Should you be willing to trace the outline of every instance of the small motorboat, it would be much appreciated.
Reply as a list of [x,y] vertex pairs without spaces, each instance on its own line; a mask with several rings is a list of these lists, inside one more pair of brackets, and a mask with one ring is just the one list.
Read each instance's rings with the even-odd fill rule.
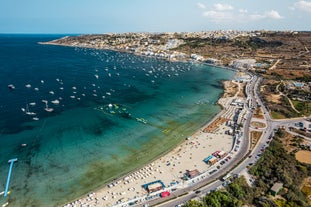
[[10,90],[14,90],[15,88],[16,87],[12,84],[9,84],[8,87]]

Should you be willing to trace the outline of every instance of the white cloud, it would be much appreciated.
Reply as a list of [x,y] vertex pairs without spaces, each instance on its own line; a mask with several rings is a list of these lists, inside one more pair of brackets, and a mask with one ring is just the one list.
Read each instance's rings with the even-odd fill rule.
[[266,12],[264,16],[265,18],[276,19],[282,19],[283,18],[277,11],[273,10]]
[[255,21],[260,20],[265,18],[265,16],[264,15],[253,13],[255,14],[251,14],[247,17],[249,17],[249,20]]
[[233,16],[231,12],[224,12],[209,10],[211,11],[207,11],[203,13],[203,17],[204,16],[208,18],[213,22],[225,22],[230,21],[230,18],[231,20]]
[[200,2],[198,3],[197,4],[198,8],[202,9],[206,9],[206,8],[205,4],[204,4]]
[[248,11],[245,9],[239,9],[239,13],[245,13],[245,15]]
[[311,1],[307,1],[301,0],[302,1],[295,2],[293,6],[292,8],[291,6],[291,8],[304,11],[311,12]]
[[227,11],[235,9],[232,7],[234,6],[232,6],[228,4],[224,4],[216,3],[218,4],[214,4],[214,8],[218,11]]
[[[263,13],[251,12],[245,9],[239,9],[235,10],[234,7],[228,4],[224,4],[216,3],[218,4],[214,4],[212,8],[208,9],[207,9],[204,4],[204,9],[203,16],[209,19],[209,21],[217,23],[237,23],[263,20],[264,19],[271,19],[278,20],[284,18],[275,10],[267,11]],[[199,8],[203,9],[203,7],[198,4]]]

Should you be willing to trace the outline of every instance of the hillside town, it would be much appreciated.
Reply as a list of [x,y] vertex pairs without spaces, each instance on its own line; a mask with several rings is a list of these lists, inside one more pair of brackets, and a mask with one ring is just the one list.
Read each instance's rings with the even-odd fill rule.
[[260,34],[259,32],[229,31],[207,31],[205,32],[188,32],[176,33],[178,32],[170,33],[126,33],[116,34],[112,33],[108,34],[98,35],[67,36],[61,39],[52,41],[48,44],[56,44],[79,47],[83,47],[101,49],[108,49],[120,51],[131,52],[139,55],[143,55],[173,61],[178,61],[191,59],[198,61],[206,61],[213,64],[221,64],[221,61],[210,57],[204,57],[198,54],[189,54],[175,50],[173,50],[184,44],[189,40],[195,39],[197,38],[202,39],[225,40],[230,40],[239,37],[254,37]]

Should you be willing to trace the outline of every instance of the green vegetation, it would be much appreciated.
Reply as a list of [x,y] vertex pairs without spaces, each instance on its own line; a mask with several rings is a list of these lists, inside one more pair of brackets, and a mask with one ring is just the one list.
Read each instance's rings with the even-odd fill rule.
[[267,100],[265,96],[264,99],[269,105],[269,110],[270,108],[272,118],[277,119],[288,118],[292,118],[301,116],[301,114],[297,113],[291,106],[287,97],[281,96],[280,100],[281,101],[279,102],[283,104],[275,104],[268,101]]
[[311,76],[303,76],[301,77],[296,77],[297,82],[298,81],[307,82],[311,82]]
[[271,111],[271,115],[273,119],[285,119],[286,117],[282,114],[278,112],[274,111]]
[[296,100],[292,100],[292,102],[294,106],[300,113],[305,115],[308,116],[311,114],[311,102],[301,101]]
[[[281,141],[285,134],[282,130],[278,130],[270,145],[260,159],[250,170],[250,172],[256,179],[253,187],[249,187],[244,177],[241,177],[235,180],[224,189],[219,191],[212,192],[202,199],[202,201],[190,201],[184,206],[189,207],[215,207],[230,206],[239,207],[245,204],[254,205],[260,207],[266,207],[270,206],[281,207],[305,207],[310,206],[307,201],[305,196],[301,190],[301,186],[305,178],[311,175],[311,165],[301,163],[296,160],[294,154],[288,154],[284,148]],[[271,186],[277,182],[283,183],[283,189],[279,192],[277,197],[273,197],[270,193]]]

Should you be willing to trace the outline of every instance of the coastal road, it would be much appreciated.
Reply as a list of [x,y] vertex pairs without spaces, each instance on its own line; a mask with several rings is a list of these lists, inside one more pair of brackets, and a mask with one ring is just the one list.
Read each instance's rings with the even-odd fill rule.
[[[164,198],[159,198],[141,203],[136,206],[143,206],[145,205],[167,207],[177,206],[195,198],[199,198],[212,191],[219,189],[223,184],[222,177],[228,173],[235,174],[240,174],[249,166],[253,165],[259,158],[269,144],[276,130],[281,126],[288,126],[300,121],[304,120],[304,118],[300,118],[280,120],[273,120],[270,115],[267,109],[264,105],[260,97],[258,87],[263,78],[254,75],[251,81],[246,87],[246,93],[248,98],[251,102],[247,111],[248,111],[244,120],[243,126],[244,138],[239,150],[236,152],[232,151],[231,154],[232,158],[231,162],[227,162],[223,166],[219,165],[220,169],[215,173],[189,187],[172,192],[171,196]],[[250,141],[249,132],[250,124],[253,114],[252,108],[256,105],[260,105],[264,113],[264,118],[266,121],[267,125],[261,137],[252,151],[250,151]]]
[[[164,198],[160,198],[148,201],[143,202],[135,206],[144,206],[144,205],[169,207],[179,205],[177,204],[183,203],[191,199],[204,195],[212,190],[214,190],[222,185],[223,181],[218,180],[227,174],[231,172],[232,168],[238,165],[241,161],[249,152],[250,145],[249,128],[251,120],[253,114],[251,112],[248,108],[248,112],[245,119],[244,118],[243,129],[244,139],[241,144],[240,149],[236,152],[234,151],[230,152],[232,159],[228,162],[223,165],[216,164],[221,168],[217,170],[217,173],[211,175],[199,182],[195,183],[191,186],[183,189],[174,191],[170,197]],[[253,80],[250,84],[252,85],[248,88],[254,88],[257,79],[256,76],[253,76]]]

